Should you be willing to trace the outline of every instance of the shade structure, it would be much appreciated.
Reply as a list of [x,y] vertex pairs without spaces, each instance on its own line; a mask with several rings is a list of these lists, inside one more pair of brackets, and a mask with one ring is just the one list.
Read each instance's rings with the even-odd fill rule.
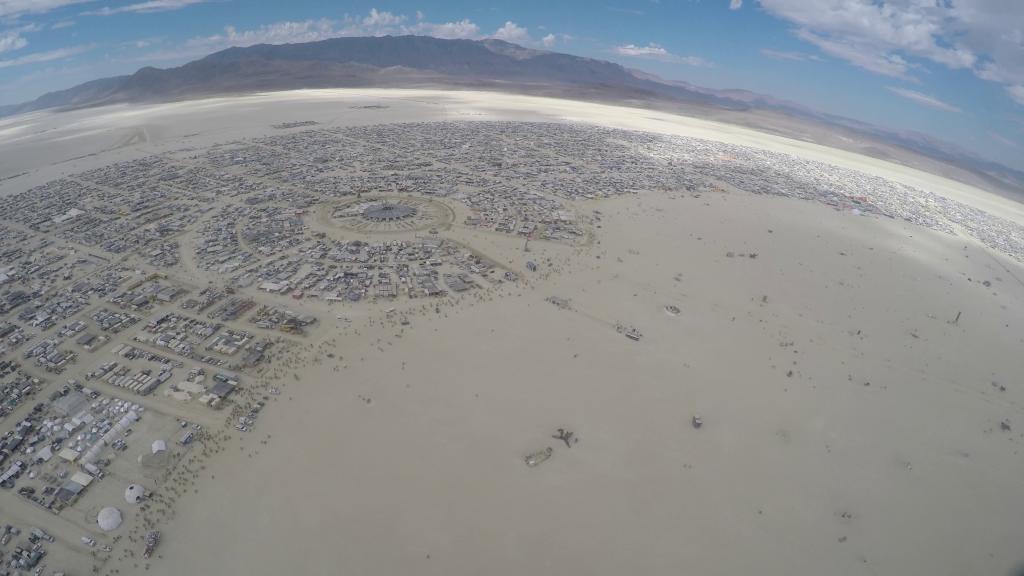
[[130,484],[125,491],[125,500],[129,503],[134,504],[139,502],[145,494],[145,490],[141,485],[135,484]]
[[106,507],[99,511],[97,519],[97,523],[101,529],[108,532],[116,529],[122,524],[122,516],[120,511],[114,507]]

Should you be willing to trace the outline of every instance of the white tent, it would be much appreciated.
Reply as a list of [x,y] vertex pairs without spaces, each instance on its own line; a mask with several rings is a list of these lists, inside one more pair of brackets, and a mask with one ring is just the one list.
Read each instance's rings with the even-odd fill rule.
[[143,487],[137,484],[130,484],[125,491],[125,499],[128,503],[135,504],[139,502],[143,498],[145,491]]
[[167,450],[167,446],[165,441],[161,439],[154,440],[151,447],[153,455]]
[[71,476],[70,481],[78,484],[84,487],[86,487],[90,485],[94,478],[91,475],[81,471],[77,471]]
[[108,532],[116,529],[122,524],[122,517],[121,513],[117,508],[111,507],[105,507],[98,513],[97,522],[101,529]]

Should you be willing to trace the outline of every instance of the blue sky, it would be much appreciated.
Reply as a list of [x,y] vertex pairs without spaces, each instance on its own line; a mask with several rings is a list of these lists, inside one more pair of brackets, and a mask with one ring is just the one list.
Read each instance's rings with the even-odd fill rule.
[[414,33],[448,37],[498,37],[526,45],[604,59],[712,88],[743,88],[895,130],[914,130],[955,144],[985,158],[1024,170],[1024,0],[576,0],[347,2],[318,0],[0,0],[0,103],[14,103],[98,77],[130,73],[143,66],[171,67],[232,45],[310,41],[334,36]]

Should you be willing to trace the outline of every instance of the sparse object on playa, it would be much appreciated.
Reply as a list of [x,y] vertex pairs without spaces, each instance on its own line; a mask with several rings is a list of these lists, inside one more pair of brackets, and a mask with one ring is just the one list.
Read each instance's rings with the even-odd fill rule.
[[698,415],[694,415],[692,418],[692,424],[695,429],[700,429],[703,425],[703,421],[702,417]]
[[623,334],[628,338],[635,341],[639,341],[642,337],[642,333],[634,327],[625,325],[621,323],[616,323],[615,328],[618,333]]
[[571,303],[569,299],[555,296],[551,296],[547,298],[546,297],[546,301],[552,304],[561,309],[567,310],[571,309]]
[[681,311],[680,308],[674,305],[665,305],[665,311],[670,315],[675,316],[679,315]]
[[527,261],[526,265],[527,269],[534,272],[537,271],[537,264],[533,261]]
[[166,441],[160,439],[156,439],[158,440],[154,440],[151,446],[151,450],[152,454],[157,454],[157,453],[166,451],[167,449]]
[[159,543],[161,535],[160,531],[152,530],[147,532],[145,538],[145,547],[143,555],[143,558],[147,559],[150,558],[153,552]]
[[534,452],[526,456],[525,462],[528,467],[536,467],[549,459],[553,453],[553,448],[548,447],[542,450]]
[[574,432],[562,428],[558,428],[556,434],[551,437],[562,441],[566,444],[567,448],[571,448],[573,444],[578,443],[578,438],[575,437]]
[[1012,429],[1009,419],[1005,419],[1000,422],[1000,427],[1002,431],[1010,432]]
[[140,484],[130,484],[125,491],[125,500],[131,504],[136,504],[145,496],[145,490]]
[[117,529],[122,524],[122,514],[116,507],[106,507],[99,511],[97,518],[97,524],[104,531],[109,532]]

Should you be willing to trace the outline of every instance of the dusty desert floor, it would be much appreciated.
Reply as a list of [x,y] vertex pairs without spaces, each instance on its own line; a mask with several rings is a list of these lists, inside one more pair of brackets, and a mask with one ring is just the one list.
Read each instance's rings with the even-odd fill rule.
[[[647,194],[576,203],[574,209],[603,213],[591,245],[531,244],[527,255],[519,239],[454,227],[451,235],[523,275],[524,281],[413,313],[405,327],[377,306],[343,311],[352,322],[330,324],[281,368],[280,388],[255,434],[233,439],[203,470],[193,492],[180,500],[149,574],[778,574],[1011,574],[1024,568],[1024,379],[1024,266],[969,240],[886,219],[861,217],[807,202],[726,191],[710,194]],[[496,94],[338,90],[303,92],[38,115],[0,122],[0,179],[0,192],[98,165],[164,150],[261,134],[273,121],[310,119],[333,125],[459,118],[570,121],[682,134],[764,147],[869,172],[936,192],[1022,223],[1022,206],[970,187],[879,161],[734,127],[647,111]],[[524,466],[523,456],[551,445],[554,456],[536,468]],[[550,435],[558,428],[572,429],[580,441],[569,448]],[[644,338],[634,342],[615,329],[618,323],[639,328]],[[119,574],[141,573],[139,563],[124,559]],[[351,109],[352,104],[390,104],[385,110]],[[537,273],[524,270],[527,258],[539,263]],[[568,306],[554,306],[549,297],[567,298]],[[705,420],[700,430],[690,424],[697,413]]]
[[[286,387],[287,398],[260,432],[271,437],[266,445],[229,452],[211,464],[199,496],[185,500],[153,573],[275,573],[298,569],[306,573],[549,574],[739,574],[1006,574],[1021,557],[1021,437],[999,432],[999,420],[1021,416],[1023,289],[989,254],[937,235],[852,217],[798,202],[726,196],[700,199],[630,198],[604,203],[607,216],[601,246],[591,251],[543,250],[555,274],[526,288],[451,311],[415,318],[410,328],[377,323],[327,337],[313,356],[325,359]],[[533,470],[523,465],[522,455],[549,445],[556,449],[552,459]],[[559,426],[577,431],[580,441],[569,450],[548,435]],[[614,330],[616,320],[642,327],[644,339],[633,343]],[[562,310],[545,301],[547,296],[570,296],[573,310]],[[757,259],[725,257],[727,251],[758,253]],[[695,431],[689,419],[699,412],[707,424]],[[1011,384],[1005,393],[992,388],[992,381]],[[329,350],[343,356],[336,363],[323,357]],[[978,280],[998,277],[990,290]]]

